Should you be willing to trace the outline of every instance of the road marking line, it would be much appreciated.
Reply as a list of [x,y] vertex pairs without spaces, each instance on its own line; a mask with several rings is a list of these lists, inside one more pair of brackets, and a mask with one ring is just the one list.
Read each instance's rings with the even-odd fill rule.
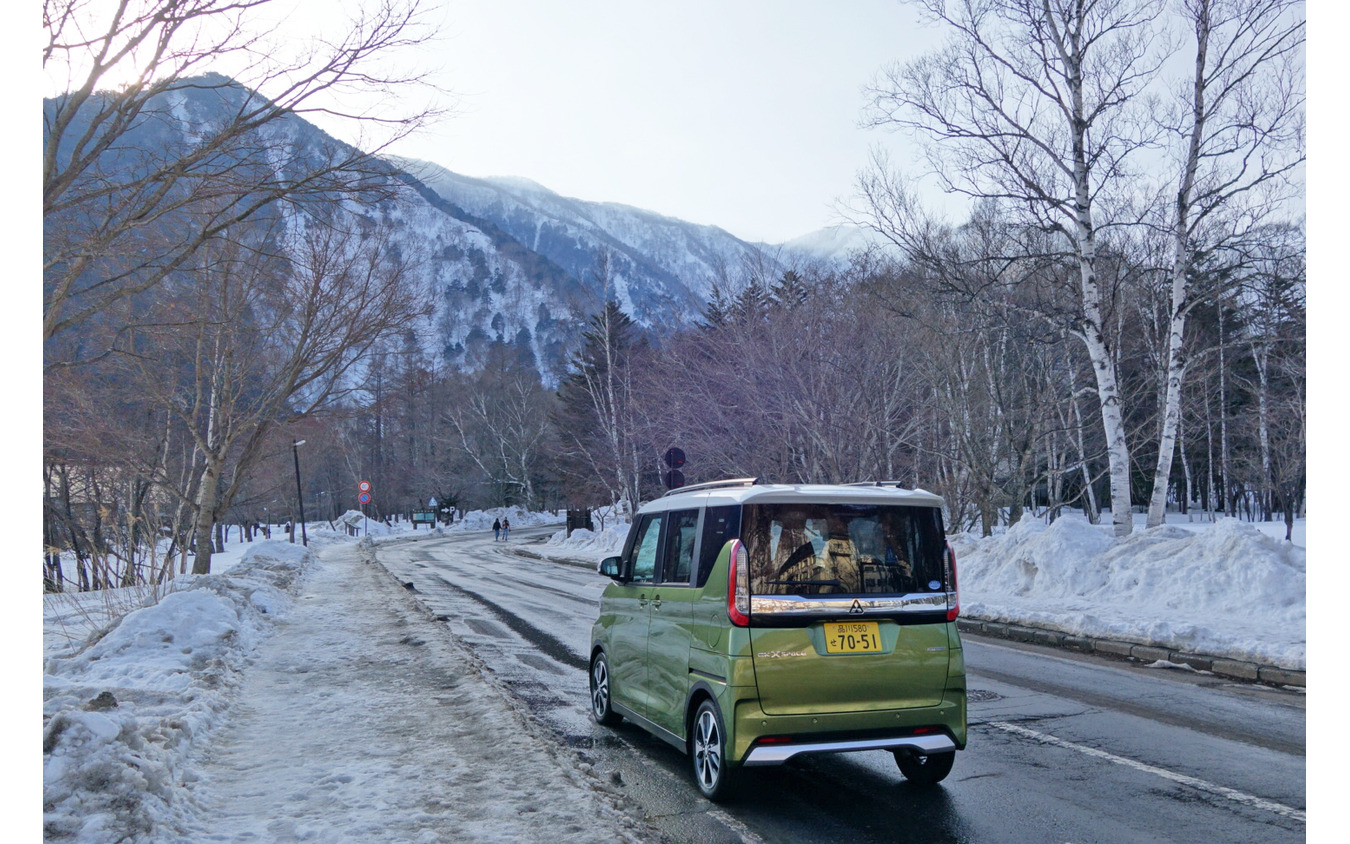
[[1051,745],[1071,750],[1155,775],[1217,795],[1245,805],[1279,814],[1306,823],[1306,812],[1297,809],[1186,775],[1143,763],[1094,748],[1078,744],[1006,722],[990,721],[985,723],[993,727]]

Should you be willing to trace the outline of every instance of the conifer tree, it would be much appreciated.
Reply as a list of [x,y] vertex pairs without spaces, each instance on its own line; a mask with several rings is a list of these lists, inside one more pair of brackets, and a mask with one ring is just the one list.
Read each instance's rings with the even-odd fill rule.
[[560,472],[573,497],[587,502],[603,491],[614,501],[625,501],[634,507],[639,500],[638,463],[635,452],[630,365],[633,353],[646,345],[638,326],[612,299],[588,321],[588,328],[582,335],[580,349],[570,358],[568,371],[559,388],[559,409],[556,420],[562,445],[559,457]]
[[789,311],[798,307],[805,303],[809,297],[810,291],[807,283],[794,269],[787,269],[770,291],[771,299],[775,305]]

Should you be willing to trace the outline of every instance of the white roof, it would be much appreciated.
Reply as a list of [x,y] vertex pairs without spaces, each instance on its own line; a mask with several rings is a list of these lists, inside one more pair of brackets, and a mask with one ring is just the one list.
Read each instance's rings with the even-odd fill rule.
[[884,485],[870,484],[831,485],[825,484],[760,484],[727,482],[694,486],[685,491],[675,491],[642,506],[639,513],[685,509],[702,506],[721,506],[749,503],[791,503],[795,502],[868,504],[941,507],[945,504],[939,495],[920,489],[904,489],[893,483]]

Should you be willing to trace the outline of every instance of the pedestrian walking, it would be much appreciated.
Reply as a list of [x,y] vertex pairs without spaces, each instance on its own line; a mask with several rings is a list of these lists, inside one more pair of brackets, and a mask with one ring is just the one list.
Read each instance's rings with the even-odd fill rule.
[[494,533],[494,541],[497,541],[501,539],[502,531],[502,523],[500,519],[494,519],[494,522],[492,526]]
[[509,518],[502,518],[501,535],[502,541],[507,541],[510,527]]

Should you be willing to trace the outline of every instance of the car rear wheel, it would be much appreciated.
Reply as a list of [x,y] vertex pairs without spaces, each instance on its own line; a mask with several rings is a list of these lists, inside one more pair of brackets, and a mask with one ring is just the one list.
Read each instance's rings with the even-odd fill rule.
[[704,700],[699,706],[695,714],[690,742],[690,753],[695,781],[701,793],[711,801],[718,802],[728,799],[733,791],[734,777],[726,758],[726,739],[722,719],[717,707],[711,700]]
[[623,718],[612,710],[610,694],[610,677],[607,660],[603,653],[598,653],[591,664],[590,679],[591,712],[594,720],[601,725],[610,726],[618,724]]
[[925,755],[897,750],[894,754],[899,769],[907,780],[918,785],[933,785],[943,780],[950,772],[954,764],[955,751],[929,754]]

